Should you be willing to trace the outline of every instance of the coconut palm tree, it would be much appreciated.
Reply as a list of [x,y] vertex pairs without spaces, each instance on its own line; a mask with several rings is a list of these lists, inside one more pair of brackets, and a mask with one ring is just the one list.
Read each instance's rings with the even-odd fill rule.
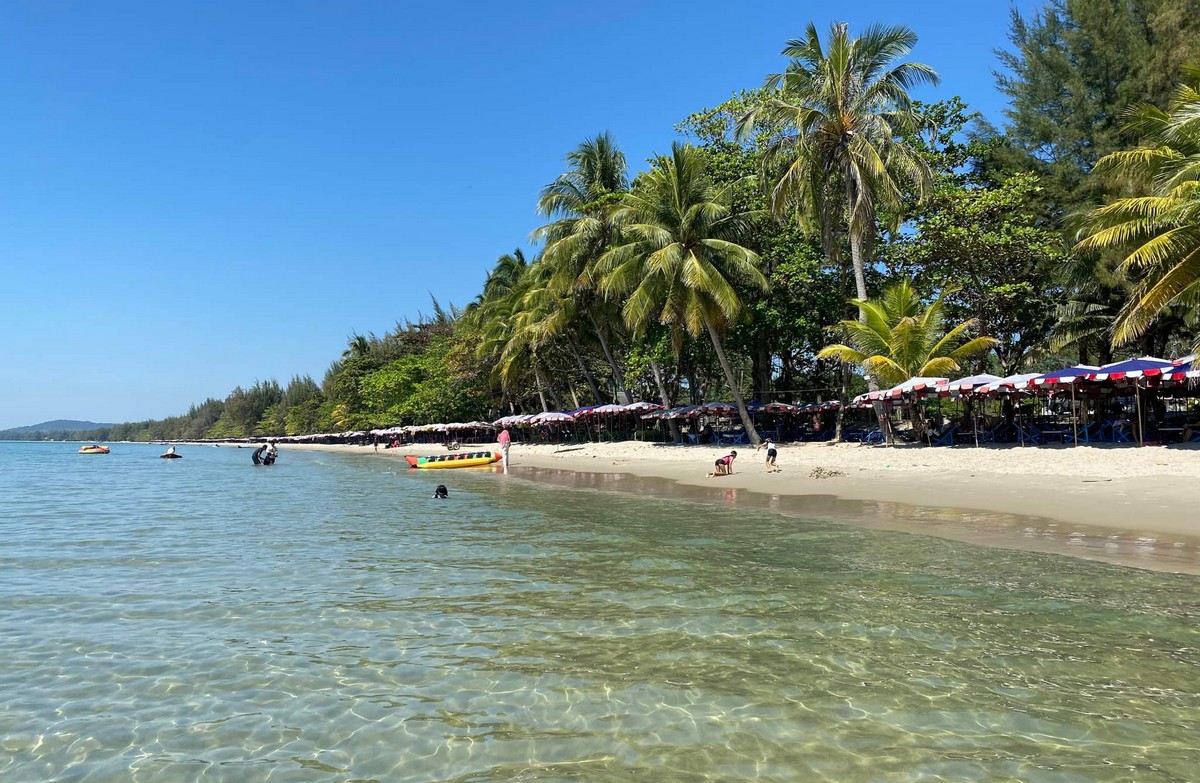
[[365,358],[372,354],[372,350],[376,340],[373,334],[366,336],[355,333],[348,339],[348,347],[342,353],[342,359]]
[[625,385],[624,373],[612,350],[614,339],[621,337],[611,331],[618,321],[613,303],[600,296],[593,271],[596,261],[616,240],[616,228],[611,219],[613,209],[628,188],[626,159],[609,133],[603,133],[592,139],[587,139],[567,156],[569,169],[544,188],[538,203],[538,212],[554,221],[534,231],[534,239],[546,242],[541,261],[554,272],[548,281],[552,292],[575,299],[574,314],[589,323],[610,367],[620,402],[632,402]]
[[[596,379],[584,359],[585,348],[582,333],[586,331],[585,322],[578,313],[579,300],[553,284],[554,269],[540,259],[528,270],[526,284],[519,299],[511,342],[514,348],[526,344],[537,350],[544,350],[557,344],[570,355],[588,385],[596,405],[604,404]],[[506,348],[500,359],[502,365],[508,365],[511,349]]]
[[903,138],[916,132],[923,124],[908,93],[915,86],[938,83],[939,77],[929,65],[896,61],[910,53],[918,37],[905,26],[872,25],[858,38],[851,37],[847,23],[835,23],[831,28],[827,48],[811,22],[804,38],[789,41],[781,54],[791,59],[785,72],[769,76],[765,82],[766,99],[741,119],[737,134],[743,140],[762,127],[769,133],[764,159],[768,171],[779,172],[770,193],[771,208],[778,216],[794,212],[808,229],[820,232],[830,264],[838,263],[837,246],[843,225],[848,231],[858,301],[867,300],[865,269],[871,258],[877,223],[882,217],[893,231],[900,224],[906,185],[924,195],[932,186],[929,166]]
[[946,289],[927,306],[909,281],[900,281],[887,289],[878,300],[850,300],[866,317],[860,320],[842,320],[838,326],[848,344],[828,345],[817,354],[820,359],[834,359],[858,366],[891,387],[915,377],[949,376],[960,371],[963,362],[986,354],[996,343],[996,339],[982,336],[968,339],[968,334],[977,322],[973,319],[960,323],[947,331],[944,327],[944,299],[956,289]]
[[1140,337],[1167,308],[1178,303],[1191,311],[1200,306],[1200,65],[1184,69],[1184,77],[1165,110],[1146,104],[1132,107],[1124,130],[1143,139],[1142,147],[1108,154],[1097,163],[1096,171],[1100,176],[1117,175],[1147,189],[1149,194],[1118,199],[1091,212],[1076,250],[1085,252],[1112,249],[1129,250],[1121,266],[1140,281],[1114,324],[1112,335],[1115,346]]
[[759,268],[759,256],[740,244],[754,215],[733,209],[732,198],[736,182],[718,186],[708,172],[703,150],[676,142],[669,156],[658,156],[650,170],[641,176],[612,217],[627,240],[604,253],[597,265],[602,293],[624,297],[622,312],[625,324],[638,335],[654,320],[671,326],[678,351],[684,331],[694,337],[707,332],[750,440],[757,446],[759,437],[745,407],[744,400],[723,346],[723,336],[741,313],[742,302],[737,285],[765,291],[769,284]]

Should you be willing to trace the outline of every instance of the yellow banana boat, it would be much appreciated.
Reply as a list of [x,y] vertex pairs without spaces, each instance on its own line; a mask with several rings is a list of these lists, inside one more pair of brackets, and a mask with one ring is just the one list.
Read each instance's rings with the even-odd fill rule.
[[422,469],[441,469],[485,466],[497,462],[502,458],[500,454],[491,452],[470,452],[464,453],[429,456],[422,456],[406,455],[405,458],[411,468]]

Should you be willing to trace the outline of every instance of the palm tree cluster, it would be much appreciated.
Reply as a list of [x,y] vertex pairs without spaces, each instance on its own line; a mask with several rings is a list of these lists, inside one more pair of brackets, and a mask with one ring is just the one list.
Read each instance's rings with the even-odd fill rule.
[[[1139,191],[1097,208],[1088,215],[1077,249],[1083,253],[1118,250],[1125,256],[1118,269],[1132,284],[1130,294],[1111,326],[1113,341],[1120,344],[1138,339],[1173,306],[1193,315],[1200,304],[1200,66],[1185,67],[1183,79],[1165,109],[1144,103],[1129,109],[1125,131],[1142,142],[1138,148],[1111,153],[1096,164],[1097,175],[1116,175]],[[1192,351],[1200,351],[1199,337]]]
[[[686,338],[707,337],[752,443],[758,440],[734,366],[725,349],[726,336],[743,315],[745,300],[769,290],[760,255],[752,249],[754,224],[766,214],[740,204],[736,194],[751,178],[716,181],[706,150],[677,143],[629,186],[625,158],[609,135],[601,134],[567,155],[570,169],[543,189],[538,211],[553,220],[533,233],[544,245],[540,257],[523,270],[522,285],[493,293],[487,286],[472,310],[484,336],[478,347],[480,357],[497,357],[497,375],[508,388],[519,380],[515,367],[542,387],[538,352],[557,346],[579,358],[587,341],[599,343],[619,399],[629,399],[620,363],[612,348],[614,341],[639,341],[656,328],[666,327],[677,356]],[[861,318],[866,319],[867,275],[878,227],[895,228],[901,223],[906,195],[928,191],[930,168],[905,137],[923,125],[907,91],[918,85],[937,83],[937,74],[925,64],[898,61],[911,51],[917,36],[905,27],[872,26],[859,38],[852,37],[846,24],[834,24],[826,44],[811,24],[804,39],[790,41],[782,54],[790,59],[785,72],[767,77],[762,99],[741,118],[735,135],[742,141],[761,134],[763,148],[761,181],[767,185],[769,210],[778,220],[796,220],[820,237],[830,265],[841,266],[843,240],[848,241]],[[663,404],[670,404],[657,362],[650,359]],[[877,381],[873,366],[866,367],[870,383]],[[503,274],[504,258],[491,276]]]
[[[1041,161],[1038,138],[1054,131],[1031,109],[1046,93],[1033,66],[999,83],[1014,99],[1014,133],[966,132],[974,118],[959,98],[923,105],[912,93],[940,82],[931,66],[908,60],[918,39],[907,26],[871,25],[855,36],[844,22],[821,32],[812,24],[781,50],[785,65],[756,89],[689,118],[680,128],[699,143],[676,143],[634,175],[614,137],[602,132],[567,153],[565,170],[542,188],[535,205],[541,224],[530,235],[532,250],[515,249],[495,260],[476,299],[460,311],[452,305],[379,337],[355,334],[319,385],[306,378],[265,395],[236,390],[225,403],[211,401],[178,427],[241,435],[340,430],[626,402],[653,395],[665,406],[731,397],[751,442],[759,442],[747,401],[849,399],[854,387],[876,389],[915,377],[1076,360],[1056,354],[1077,348],[1080,360],[1107,360],[1128,344],[1158,355],[1200,336],[1200,67],[1185,68],[1182,82],[1164,105],[1138,104],[1123,119],[1133,149],[1108,148],[1077,189],[1058,161]],[[1023,49],[1004,63],[1036,63],[1039,46],[1067,45],[1055,38],[1023,35],[1013,38]],[[1107,203],[1064,205],[1072,193],[1111,193]],[[1086,70],[1090,60],[1067,57],[1061,61]],[[1144,79],[1150,71],[1134,68],[1126,79]],[[1077,232],[1073,246],[1065,240],[1068,224]]]

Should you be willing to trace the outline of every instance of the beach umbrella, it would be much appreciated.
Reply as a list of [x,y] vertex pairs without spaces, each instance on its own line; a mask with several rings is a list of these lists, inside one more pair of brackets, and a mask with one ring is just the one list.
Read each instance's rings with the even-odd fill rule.
[[663,405],[651,402],[639,401],[628,405],[620,406],[624,412],[638,412],[663,410]]
[[1088,379],[1089,374],[1099,370],[1099,367],[1088,365],[1077,365],[1039,375],[1032,379],[1032,386],[1045,386],[1061,384],[1074,384]]
[[529,422],[533,424],[571,422],[576,421],[575,417],[563,412],[546,411],[535,415],[530,418]]
[[1158,376],[1175,369],[1176,365],[1170,361],[1153,357],[1140,357],[1138,358],[1107,364],[1088,374],[1088,379],[1096,381],[1134,379]]
[[[976,387],[971,394],[976,396],[1007,395],[1017,394],[1028,388],[1034,379],[1040,377],[1040,373],[1021,373],[1004,377],[997,381],[987,383],[981,386]],[[1021,445],[1025,445],[1023,431],[1020,435]],[[976,431],[978,431],[978,422],[976,418]],[[1020,413],[1018,407],[1018,418]]]
[[1077,410],[1075,400],[1075,386],[1089,379],[1091,372],[1100,368],[1089,365],[1077,365],[1043,374],[1032,380],[1032,385],[1040,387],[1058,385],[1069,385],[1071,397],[1072,421],[1075,445],[1078,445]]
[[1160,376],[1166,372],[1173,371],[1175,366],[1172,362],[1154,357],[1140,357],[1104,365],[1098,369],[1098,371],[1090,374],[1089,379],[1096,381],[1117,381],[1132,379],[1135,387],[1135,403],[1138,419],[1139,444],[1144,445],[1143,421],[1139,378]]
[[950,381],[946,378],[924,377],[917,377],[908,380],[879,394],[883,396],[894,398],[906,397],[910,396],[917,397],[939,393]]
[[1169,370],[1165,370],[1162,374],[1163,380],[1176,381],[1181,382],[1188,379],[1193,379],[1200,378],[1200,364],[1197,364],[1197,360],[1200,359],[1200,355],[1192,355],[1175,361]]
[[996,381],[983,384],[975,388],[973,393],[980,396],[992,394],[1006,394],[1015,393],[1028,387],[1033,379],[1040,377],[1040,373],[1021,373],[1004,377]]
[[[1003,380],[999,376],[983,373],[953,380],[948,383],[942,393],[959,397],[969,394],[979,387]],[[972,411],[974,437],[976,446],[979,447],[978,416],[976,406],[968,403]]]
[[946,387],[946,391],[953,393],[961,393],[974,391],[978,387],[991,383],[1002,381],[1001,377],[985,373],[949,381]]
[[800,411],[800,407],[792,404],[777,402],[770,402],[761,405],[759,409],[764,412],[773,413],[794,413]]
[[673,419],[688,418],[693,418],[701,414],[701,406],[697,405],[685,405],[669,410],[663,414],[665,417]]
[[722,416],[729,416],[737,413],[737,406],[731,403],[721,402],[705,402],[700,407],[700,412],[706,414]]

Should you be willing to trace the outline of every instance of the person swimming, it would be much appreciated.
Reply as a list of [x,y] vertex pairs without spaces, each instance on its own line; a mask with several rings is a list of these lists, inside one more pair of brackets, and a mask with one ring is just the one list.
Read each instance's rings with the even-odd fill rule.
[[436,487],[433,498],[438,499],[448,499],[448,491],[446,486],[441,484]]

